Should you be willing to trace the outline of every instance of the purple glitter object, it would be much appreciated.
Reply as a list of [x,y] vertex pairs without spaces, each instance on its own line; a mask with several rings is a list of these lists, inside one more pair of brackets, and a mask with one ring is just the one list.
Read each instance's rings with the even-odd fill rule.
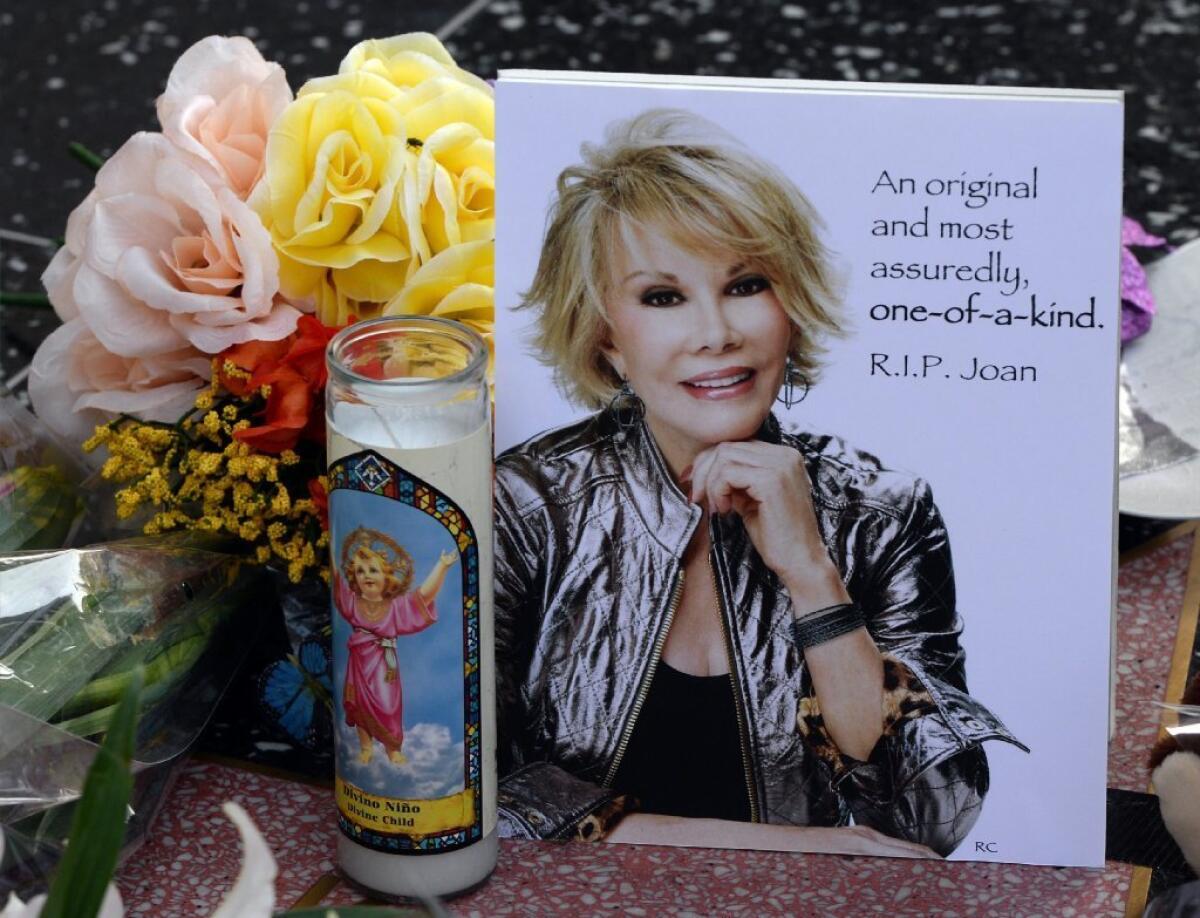
[[1153,248],[1166,246],[1166,240],[1148,233],[1138,222],[1128,217],[1123,217],[1121,239],[1122,244],[1121,261],[1121,340],[1123,345],[1145,333],[1150,327],[1155,310],[1153,298],[1148,286],[1145,271],[1130,248],[1135,246]]

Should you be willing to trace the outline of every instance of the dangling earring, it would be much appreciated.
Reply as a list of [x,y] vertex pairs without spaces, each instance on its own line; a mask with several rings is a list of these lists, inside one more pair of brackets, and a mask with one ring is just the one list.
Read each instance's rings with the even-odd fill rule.
[[795,365],[790,355],[786,359],[783,384],[776,400],[789,409],[802,402],[806,397],[809,391],[809,383],[807,377]]
[[619,429],[622,434],[638,425],[644,416],[644,404],[634,391],[627,379],[622,379],[621,386],[610,401],[607,409],[614,417]]

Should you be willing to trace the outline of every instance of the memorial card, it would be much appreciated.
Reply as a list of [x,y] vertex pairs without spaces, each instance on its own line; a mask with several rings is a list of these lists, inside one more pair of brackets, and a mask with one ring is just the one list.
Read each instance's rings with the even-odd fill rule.
[[497,85],[496,606],[501,833],[519,837],[872,854],[1090,866],[1103,864],[1111,618],[1114,592],[1115,448],[1123,108],[1119,93],[506,71]]

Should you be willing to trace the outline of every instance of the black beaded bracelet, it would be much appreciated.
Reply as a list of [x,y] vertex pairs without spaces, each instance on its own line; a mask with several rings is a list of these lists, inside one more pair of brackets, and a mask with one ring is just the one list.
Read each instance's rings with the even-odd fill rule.
[[826,642],[864,626],[866,622],[861,610],[854,602],[831,606],[817,611],[792,622],[794,640],[801,649],[806,649]]

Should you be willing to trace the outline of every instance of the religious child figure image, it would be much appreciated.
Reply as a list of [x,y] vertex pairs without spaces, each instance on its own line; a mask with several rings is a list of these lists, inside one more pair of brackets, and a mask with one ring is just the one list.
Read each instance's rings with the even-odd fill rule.
[[573,401],[596,413],[509,449],[496,460],[495,610],[501,829],[511,836],[930,857],[952,853],[975,824],[990,784],[984,741],[1020,742],[968,691],[948,536],[929,485],[830,435],[786,433],[771,412],[777,399],[791,409],[817,381],[824,337],[842,334],[841,302],[816,211],[792,181],[722,129],[687,111],[656,109],[609,125],[603,144],[584,144],[581,161],[559,174],[536,272],[520,306],[536,316],[533,346]]
[[348,655],[343,692],[343,706],[347,724],[356,730],[360,746],[359,762],[369,763],[373,756],[374,742],[379,741],[392,764],[404,765],[403,695],[396,651],[396,638],[421,632],[437,621],[435,601],[448,571],[458,560],[453,551],[443,552],[419,588],[409,592],[414,574],[412,556],[392,538],[377,530],[358,526],[342,542],[340,570],[334,569],[334,596],[336,608],[353,629],[347,643]]

